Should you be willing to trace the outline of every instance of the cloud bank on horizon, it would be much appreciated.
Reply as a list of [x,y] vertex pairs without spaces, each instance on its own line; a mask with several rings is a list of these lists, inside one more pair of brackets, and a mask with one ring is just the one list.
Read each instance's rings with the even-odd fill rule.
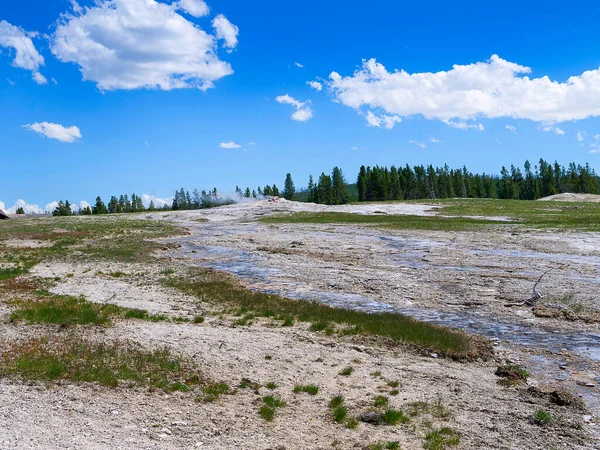
[[552,81],[548,76],[530,79],[531,68],[507,61],[493,54],[490,60],[466,65],[454,65],[451,70],[438,72],[410,73],[403,70],[390,72],[374,59],[363,60],[362,67],[349,76],[343,76],[334,71],[330,75],[327,85],[336,102],[354,109],[364,116],[370,126],[391,128],[403,118],[418,116],[431,120],[439,120],[455,128],[483,130],[483,124],[471,122],[484,118],[488,119],[503,118],[526,119],[548,125],[600,116],[600,69],[586,71],[581,75],[569,77],[565,82]]
[[[30,204],[22,199],[18,199],[13,206],[9,207],[2,201],[0,201],[0,210],[10,214],[16,214],[17,209],[23,208],[25,214],[51,214],[58,205],[58,201],[53,201],[45,205],[43,208],[36,204]],[[153,201],[156,208],[162,208],[163,206],[172,204],[172,198],[162,198],[146,194],[141,195],[142,202],[147,209]],[[71,210],[75,213],[87,207],[91,207],[90,203],[84,200],[71,205]]]

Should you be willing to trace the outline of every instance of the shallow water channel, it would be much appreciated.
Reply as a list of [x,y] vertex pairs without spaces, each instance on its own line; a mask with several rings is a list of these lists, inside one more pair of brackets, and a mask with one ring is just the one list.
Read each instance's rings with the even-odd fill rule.
[[[330,292],[313,288],[307,283],[288,280],[279,269],[267,266],[269,261],[259,255],[222,246],[200,245],[198,236],[183,239],[181,255],[199,265],[227,272],[246,282],[251,289],[284,296],[288,298],[319,301],[335,307],[354,309],[370,312],[394,312],[404,314],[426,322],[460,329],[486,337],[502,346],[503,342],[541,351],[539,355],[529,357],[526,364],[533,372],[544,377],[568,382],[569,386],[580,393],[594,414],[600,418],[600,394],[597,387],[592,388],[578,385],[570,377],[569,371],[559,369],[567,363],[560,353],[565,349],[581,357],[579,364],[574,369],[579,372],[589,370],[585,360],[600,361],[600,332],[564,332],[527,324],[494,319],[476,312],[443,312],[432,309],[395,306],[380,302],[366,296],[349,293]],[[433,245],[431,241],[382,239],[391,250],[403,250],[390,255],[391,259],[400,266],[416,268],[433,267],[459,271],[478,271],[478,267],[467,267],[433,266],[423,261],[424,247]],[[540,258],[557,256],[540,253],[497,250],[488,250],[479,252],[512,257]],[[566,258],[584,259],[588,263],[600,265],[600,259],[562,255]],[[586,278],[585,282],[600,283],[598,278]],[[596,387],[600,382],[600,377],[596,372]]]

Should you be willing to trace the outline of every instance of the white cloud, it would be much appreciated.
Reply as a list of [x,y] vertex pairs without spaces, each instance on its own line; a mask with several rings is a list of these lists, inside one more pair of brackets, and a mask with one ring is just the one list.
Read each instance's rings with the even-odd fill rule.
[[14,26],[4,20],[0,21],[0,47],[12,49],[16,52],[12,65],[15,67],[30,70],[34,81],[39,85],[47,84],[46,78],[39,72],[39,68],[44,65],[45,62],[43,57],[36,49],[31,38],[38,35],[35,33],[27,33],[22,28]]
[[484,131],[484,127],[483,124],[479,123],[468,123],[464,121],[447,120],[443,120],[444,123],[452,128],[454,128],[462,130],[474,129],[480,131]]
[[564,82],[553,81],[549,77],[529,78],[531,69],[502,59],[494,54],[489,61],[465,65],[454,65],[451,70],[434,73],[430,72],[409,74],[405,71],[388,72],[384,66],[373,59],[363,61],[363,66],[352,75],[343,77],[336,72],[331,72],[329,84],[337,102],[360,111],[364,108],[380,109],[386,113],[406,117],[420,115],[428,119],[436,119],[451,124],[468,124],[464,121],[486,118],[511,117],[517,119],[528,119],[548,125],[600,115],[600,68],[587,71],[578,76],[572,76]]
[[294,106],[297,110],[291,117],[293,120],[302,122],[310,120],[313,116],[312,110],[309,105],[311,101],[301,102],[286,94],[281,96],[276,97],[276,101],[281,104],[286,104]]
[[71,211],[75,213],[79,212],[79,211],[88,207],[92,208],[91,207],[91,205],[87,202],[83,200],[78,203],[80,204],[71,204]]
[[437,139],[434,137],[433,137],[429,140],[433,143],[441,143],[442,141]]
[[248,145],[252,146],[256,146],[259,145],[255,142],[252,142],[252,141],[248,143]]
[[321,83],[317,81],[310,81],[306,83],[312,88],[318,91],[322,91],[323,87],[322,83]]
[[173,199],[171,198],[161,198],[154,196],[149,195],[144,193],[141,197],[143,203],[146,208],[148,208],[151,202],[154,202],[155,207],[157,208],[161,208],[166,205],[167,205],[171,206]]
[[207,4],[202,0],[180,0],[177,5],[179,9],[181,9],[193,16],[198,18],[203,17],[209,14],[209,8]]
[[375,127],[383,127],[387,129],[393,129],[396,123],[400,123],[402,120],[399,116],[395,115],[378,115],[369,110],[365,116],[368,126]]
[[0,210],[1,210],[8,214],[16,214],[17,208],[22,208],[26,214],[43,214],[44,210],[39,207],[38,205],[34,204],[28,204],[24,199],[18,199],[12,207],[8,207],[0,200]]
[[230,49],[235,48],[238,42],[238,37],[239,31],[238,26],[233,25],[222,13],[213,19],[212,24],[215,29],[217,38],[226,42],[222,45]]
[[545,126],[541,127],[541,130],[545,132],[553,132],[558,135],[565,135],[565,131],[560,128],[551,126]]
[[63,16],[51,38],[51,50],[60,61],[78,64],[84,80],[94,81],[101,90],[153,88],[165,90],[184,88],[197,88],[205,90],[214,86],[213,82],[233,73],[231,66],[216,55],[216,38],[178,13],[179,3],[168,4],[153,0],[97,0],[93,6],[83,8],[80,14]]
[[351,147],[351,150],[359,150],[359,147],[358,146],[355,146]]
[[225,149],[236,149],[241,148],[241,145],[238,144],[232,141],[228,141],[230,142],[223,142],[219,144],[219,147]]
[[82,8],[81,7],[76,0],[71,0],[71,3],[73,11],[75,14],[79,14],[82,12]]
[[299,68],[303,68],[306,67],[302,64],[298,62],[295,62],[294,65]]
[[57,201],[52,201],[54,202],[48,203],[49,204],[45,205],[44,210],[45,213],[51,213],[57,208],[59,204]]
[[516,127],[515,127],[511,125],[505,125],[505,129],[514,134],[517,134]]
[[409,140],[408,142],[422,148],[426,148],[426,144],[418,142],[418,141],[413,140]]
[[55,139],[61,141],[61,142],[72,143],[81,138],[82,136],[79,128],[75,126],[67,127],[57,124],[45,122],[37,123],[24,125],[24,127],[41,135],[51,139]]
[[585,136],[588,134],[585,132],[578,132],[577,135],[577,139],[579,142],[583,142],[585,140]]

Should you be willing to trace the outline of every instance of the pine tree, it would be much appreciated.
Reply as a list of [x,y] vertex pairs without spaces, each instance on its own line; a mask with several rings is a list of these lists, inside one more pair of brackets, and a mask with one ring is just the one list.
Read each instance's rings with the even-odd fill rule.
[[293,200],[295,193],[295,187],[290,173],[287,173],[285,180],[283,194],[282,192],[283,196],[286,200]]
[[108,210],[106,206],[102,200],[100,196],[97,196],[95,204],[92,209],[93,214],[107,214]]
[[345,180],[342,171],[338,167],[334,167],[332,173],[331,180],[332,178],[332,189],[331,202],[336,205],[348,203],[349,199],[349,195],[347,191],[346,181]]
[[319,179],[317,187],[317,199],[319,203],[328,205],[332,204],[332,181],[330,176],[322,173]]
[[19,215],[24,215],[25,213],[24,209],[23,207],[19,207],[18,209],[17,207],[16,214]]
[[315,187],[313,177],[312,175],[309,175],[308,190],[308,202],[316,203],[315,194]]
[[272,195],[276,197],[280,197],[280,192],[276,185],[274,184],[272,187]]

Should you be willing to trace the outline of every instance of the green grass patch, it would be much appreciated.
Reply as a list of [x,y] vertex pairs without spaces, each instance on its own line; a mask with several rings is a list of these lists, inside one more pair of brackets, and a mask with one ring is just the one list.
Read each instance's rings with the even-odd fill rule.
[[374,398],[373,403],[376,408],[380,408],[385,407],[389,404],[389,398],[385,396],[381,395],[379,395]]
[[413,215],[370,215],[336,212],[314,213],[310,212],[300,212],[287,215],[270,216],[259,219],[262,223],[277,224],[297,223],[302,224],[335,224],[366,225],[375,226],[380,228],[429,230],[436,231],[458,231],[480,229],[498,224],[494,221],[462,217],[417,216]]
[[536,425],[542,426],[546,426],[547,425],[551,422],[552,418],[549,412],[545,410],[541,409],[537,409],[534,413],[532,417],[533,421]]
[[315,395],[319,392],[319,387],[313,384],[309,385],[295,385],[293,389],[294,394],[295,393],[307,393],[314,396]]
[[407,423],[411,420],[401,411],[389,408],[382,414],[381,418],[383,422],[389,425],[395,425],[399,423]]
[[386,443],[375,443],[369,444],[366,448],[369,450],[399,450],[400,448],[400,443],[397,441],[390,441]]
[[348,414],[348,410],[345,406],[341,405],[340,405],[333,408],[333,418],[334,422],[339,424],[344,422],[346,419]]
[[[461,331],[422,322],[404,315],[393,313],[383,313],[373,314],[347,309],[335,308],[319,302],[287,299],[283,297],[249,290],[230,275],[210,269],[192,268],[186,277],[173,277],[162,280],[163,284],[195,296],[204,301],[242,311],[257,317],[265,317],[273,312],[283,316],[294,316],[299,320],[314,323],[332,323],[360,327],[360,334],[386,337],[398,342],[414,346],[421,350],[432,351],[442,355],[457,358],[485,357],[491,353],[491,346],[475,336],[471,336]],[[243,317],[238,324],[247,324],[249,317]]]
[[231,392],[230,386],[226,383],[222,382],[212,383],[207,385],[202,388],[203,396],[202,400],[207,403],[214,402],[218,401],[222,395],[230,394]]
[[24,321],[28,324],[87,325],[103,325],[111,323],[111,318],[123,318],[156,321],[169,320],[163,315],[153,315],[144,310],[123,308],[116,305],[91,303],[80,297],[54,295],[50,294],[34,300],[16,300],[7,303],[16,309],[10,313],[10,319],[18,321]]
[[[600,231],[600,209],[597,204],[582,202],[549,202],[514,200],[484,199],[446,199],[442,200],[428,200],[414,201],[408,203],[431,204],[439,207],[437,216],[385,215],[365,215],[346,213],[310,213],[306,212],[260,218],[261,222],[274,224],[285,223],[369,225],[382,228],[448,231],[457,231],[513,227],[572,229],[587,231]],[[506,221],[490,220],[498,217],[510,219]]]
[[459,445],[460,441],[460,437],[456,431],[448,427],[444,427],[438,430],[433,430],[427,433],[422,447],[426,450],[442,450]]
[[0,377],[17,377],[27,380],[55,382],[61,380],[96,383],[111,387],[116,387],[124,383],[161,389],[166,392],[188,390],[203,383],[203,379],[188,361],[172,353],[166,348],[154,351],[148,351],[133,343],[92,343],[78,336],[68,336],[51,339],[47,338],[32,339],[26,342],[13,344],[0,354]]
[[272,395],[267,395],[262,398],[264,404],[259,408],[259,413],[262,418],[267,421],[273,421],[279,408],[286,406],[286,402],[280,398],[276,396]]
[[342,395],[337,395],[333,397],[332,398],[329,403],[329,406],[332,410],[333,409],[344,404],[345,399],[344,398]]
[[354,368],[350,366],[349,366],[347,367],[346,367],[339,372],[338,371],[338,375],[344,376],[348,376],[352,374],[354,370]]

